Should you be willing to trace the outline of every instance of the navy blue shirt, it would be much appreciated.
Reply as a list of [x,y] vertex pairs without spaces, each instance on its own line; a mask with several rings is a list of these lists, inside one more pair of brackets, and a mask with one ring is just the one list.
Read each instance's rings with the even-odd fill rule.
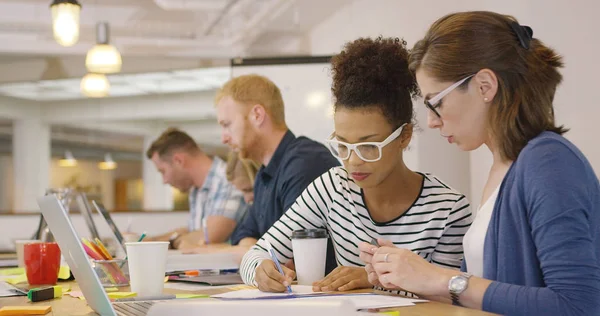
[[[262,166],[256,176],[254,187],[254,201],[245,218],[236,228],[231,238],[232,244],[237,245],[241,239],[248,237],[259,239],[293,204],[310,183],[334,166],[339,166],[339,162],[324,145],[305,137],[296,137],[292,132],[288,130],[281,141],[267,166]],[[328,268],[332,263],[328,257]]]

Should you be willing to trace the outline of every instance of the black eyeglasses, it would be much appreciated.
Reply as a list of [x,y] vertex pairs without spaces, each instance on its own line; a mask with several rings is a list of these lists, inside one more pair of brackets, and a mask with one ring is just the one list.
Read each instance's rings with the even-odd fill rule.
[[424,100],[424,102],[427,108],[433,112],[438,118],[442,118],[437,110],[437,109],[440,105],[440,101],[447,95],[467,80],[474,76],[476,74],[472,74],[456,82],[441,92],[439,93],[434,97],[428,100]]

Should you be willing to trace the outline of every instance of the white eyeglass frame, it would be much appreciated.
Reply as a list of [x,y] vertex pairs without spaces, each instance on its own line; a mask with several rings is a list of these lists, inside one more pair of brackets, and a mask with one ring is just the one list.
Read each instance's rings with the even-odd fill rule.
[[[325,140],[327,143],[335,145],[342,144],[348,148],[348,152],[347,157],[344,158],[336,154],[332,151],[333,155],[337,157],[342,160],[346,160],[350,158],[353,150],[358,157],[362,160],[366,162],[374,162],[379,161],[382,157],[382,148],[389,144],[400,136],[404,127],[408,123],[404,123],[387,137],[384,141],[380,142],[364,142],[352,144],[333,139],[335,138],[335,132],[331,134],[329,138]],[[365,159],[361,154],[357,147],[363,145],[369,145],[378,147],[379,154],[377,159]]]
[[426,106],[432,111],[439,117],[441,117],[437,110],[439,102],[447,95],[467,80],[476,75],[472,74],[456,82],[447,88],[442,91],[432,98],[424,101]]

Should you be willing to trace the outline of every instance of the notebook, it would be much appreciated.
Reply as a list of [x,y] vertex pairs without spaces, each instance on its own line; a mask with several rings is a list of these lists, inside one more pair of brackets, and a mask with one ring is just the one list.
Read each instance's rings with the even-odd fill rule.
[[183,282],[200,284],[204,285],[213,286],[230,285],[243,284],[243,280],[242,280],[240,275],[236,273],[237,274],[225,274],[204,276],[190,277],[184,277],[170,276],[169,279],[170,282]]

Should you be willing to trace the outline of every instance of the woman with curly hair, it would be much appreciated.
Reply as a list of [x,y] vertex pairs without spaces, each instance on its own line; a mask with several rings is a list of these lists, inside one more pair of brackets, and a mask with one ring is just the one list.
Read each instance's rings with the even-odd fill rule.
[[286,264],[295,256],[305,256],[292,251],[291,238],[293,230],[319,228],[326,228],[334,246],[338,267],[325,277],[312,285],[314,291],[343,291],[371,287],[363,263],[360,259],[358,245],[374,239],[413,251],[429,262],[448,268],[459,269],[463,255],[462,239],[472,221],[470,206],[464,195],[457,192],[432,175],[409,170],[403,159],[403,152],[410,142],[413,131],[413,98],[418,92],[416,82],[408,67],[408,53],[405,41],[389,38],[362,38],[347,44],[342,52],[332,59],[335,130],[327,141],[332,151],[343,163],[343,167],[334,167],[310,184],[292,206],[244,257],[241,266],[242,277],[247,284],[257,286],[263,291],[284,292],[295,276],[295,271],[283,267],[285,276],[280,273],[266,250],[271,244],[279,261]]

